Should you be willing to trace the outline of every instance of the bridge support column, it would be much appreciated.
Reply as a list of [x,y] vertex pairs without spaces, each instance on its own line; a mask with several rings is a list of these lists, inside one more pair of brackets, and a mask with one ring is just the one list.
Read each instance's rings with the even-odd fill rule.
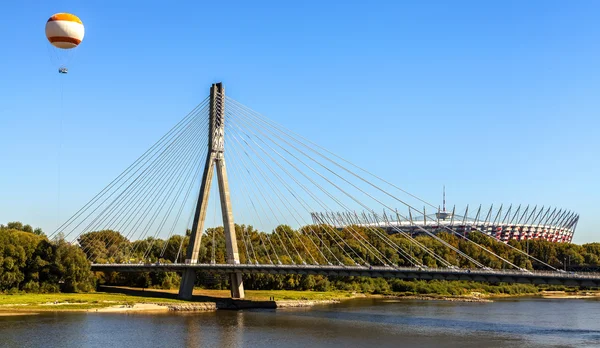
[[191,269],[185,269],[182,273],[182,277],[178,297],[181,299],[188,300],[192,299],[193,290],[196,278],[196,271]]
[[[210,125],[208,145],[209,149],[204,171],[198,200],[186,256],[186,263],[197,263],[201,242],[213,173],[216,169],[225,237],[227,256],[227,263],[232,264],[239,264],[239,256],[235,228],[232,211],[228,181],[224,155],[224,128],[225,106],[225,92],[221,83],[212,84],[210,96]],[[182,274],[179,295],[181,299],[191,299],[196,276],[196,271],[192,269],[186,269]],[[241,273],[231,273],[230,278],[231,294],[232,298],[244,298],[244,287]]]
[[230,275],[230,283],[231,297],[235,299],[242,299],[245,297],[245,293],[243,283],[242,274],[240,273],[233,273],[231,274]]

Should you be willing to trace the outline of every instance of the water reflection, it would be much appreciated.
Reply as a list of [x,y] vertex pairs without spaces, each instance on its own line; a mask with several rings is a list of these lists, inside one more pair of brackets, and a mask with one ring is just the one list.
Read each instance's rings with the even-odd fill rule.
[[53,347],[57,346],[90,347],[272,347],[362,347],[376,344],[380,347],[414,346],[425,347],[566,347],[600,347],[600,305],[598,301],[576,300],[539,300],[499,301],[492,303],[467,303],[424,301],[395,302],[367,299],[348,301],[341,304],[306,309],[229,311],[198,313],[128,314],[114,313],[63,313],[18,317],[0,317],[0,347]]

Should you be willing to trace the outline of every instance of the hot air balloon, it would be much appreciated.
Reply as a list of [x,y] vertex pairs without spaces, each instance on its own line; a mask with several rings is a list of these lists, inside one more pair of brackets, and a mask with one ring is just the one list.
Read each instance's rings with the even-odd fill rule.
[[59,72],[64,74],[68,72],[66,65],[68,61],[72,56],[72,51],[83,41],[85,29],[82,21],[75,15],[67,13],[57,13],[50,17],[46,23],[45,32],[47,39],[53,47],[52,49],[54,57],[60,65]]

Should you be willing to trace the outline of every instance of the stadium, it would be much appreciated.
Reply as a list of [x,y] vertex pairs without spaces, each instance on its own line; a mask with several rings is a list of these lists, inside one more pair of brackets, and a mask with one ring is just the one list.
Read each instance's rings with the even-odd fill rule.
[[511,205],[507,208],[501,206],[495,210],[492,204],[488,209],[482,209],[481,205],[470,213],[468,205],[462,214],[456,214],[456,206],[450,211],[446,210],[444,196],[444,205],[436,213],[428,214],[426,212],[416,215],[409,211],[407,215],[395,214],[381,215],[374,213],[312,213],[311,217],[315,224],[329,224],[341,229],[351,225],[355,225],[385,229],[389,233],[407,233],[413,236],[423,234],[455,231],[462,234],[467,234],[472,231],[477,231],[485,233],[505,243],[511,240],[525,240],[540,239],[558,243],[571,243],[580,215],[570,211],[551,207],[532,207],[528,206],[524,208],[520,205],[515,208]]

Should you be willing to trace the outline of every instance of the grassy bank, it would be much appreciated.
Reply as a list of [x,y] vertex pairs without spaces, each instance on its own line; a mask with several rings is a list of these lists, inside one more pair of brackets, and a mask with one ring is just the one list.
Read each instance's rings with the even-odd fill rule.
[[[334,290],[330,291],[311,291],[289,290],[245,290],[245,299],[253,301],[266,301],[273,300],[277,301],[284,300],[308,300],[312,301],[319,300],[338,300],[349,299],[357,297],[365,297],[366,295],[354,292]],[[102,291],[111,292],[115,291],[144,296],[146,296],[151,293],[156,297],[162,297],[176,299],[178,291],[177,289],[163,290],[165,289],[153,289],[142,291],[138,288],[126,287],[101,286]],[[192,301],[201,302],[213,302],[230,298],[230,290],[220,290],[195,288],[193,292],[194,297]]]
[[146,297],[114,293],[94,292],[92,293],[78,293],[26,294],[0,295],[0,311],[76,311],[87,310],[119,305],[132,305],[135,303],[156,303],[183,302],[175,299],[156,297],[151,295]]
[[[135,304],[167,303],[187,303],[176,298],[177,290],[145,290],[134,288],[119,287],[111,288],[106,287],[106,292],[80,293],[63,293],[41,294],[26,293],[6,295],[0,295],[0,312],[83,311],[115,306],[131,306]],[[246,292],[246,300],[266,301],[270,299],[281,300],[318,300],[347,299],[357,296],[349,292],[338,291],[322,292],[304,291],[268,290],[250,290]],[[213,290],[195,289],[194,294],[194,302],[213,302],[231,297],[228,290]]]
[[[177,299],[177,290],[156,290],[122,287],[102,287],[103,292],[81,293],[62,293],[42,294],[22,293],[9,295],[5,294],[0,295],[0,314],[27,312],[60,311],[86,311],[109,307],[124,306],[128,307],[138,304],[160,304],[189,303]],[[412,299],[482,299],[500,297],[538,296],[545,298],[587,298],[600,297],[600,291],[544,291],[538,288],[520,288],[521,291],[510,292],[488,291],[482,288],[476,289],[464,289],[457,294],[442,288],[438,284],[432,288],[421,288],[416,291],[390,292],[383,294],[367,294],[345,291],[321,291],[267,290],[246,290],[246,300],[262,301],[275,300],[275,301],[298,300],[316,301],[321,300],[341,300],[359,297],[390,297]],[[217,290],[195,289],[193,301],[198,302],[217,302],[230,298],[229,290]]]
[[[317,300],[348,299],[358,296],[354,293],[345,291],[307,291],[285,290],[245,290],[246,299],[250,300],[265,301],[270,299],[279,300]],[[195,295],[220,297],[227,298],[231,295],[228,290],[212,290],[196,289],[194,292]]]

